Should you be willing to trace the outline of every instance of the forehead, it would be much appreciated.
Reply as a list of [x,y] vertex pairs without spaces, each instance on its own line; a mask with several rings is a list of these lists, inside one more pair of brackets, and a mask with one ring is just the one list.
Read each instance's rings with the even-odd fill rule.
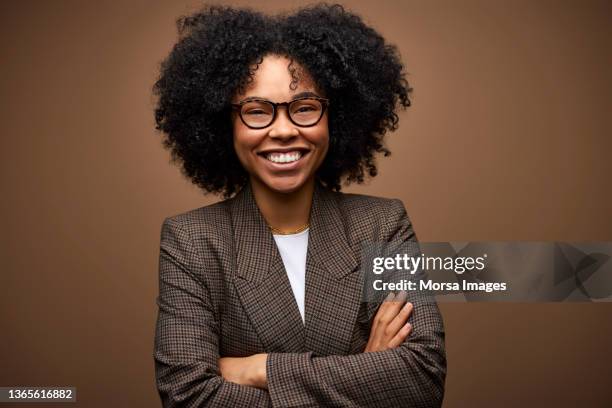
[[[277,102],[287,101],[305,92],[310,92],[318,94],[314,81],[309,73],[301,66],[295,62],[292,63],[288,58],[276,55],[268,55],[263,58],[261,63],[254,72],[253,79],[242,93],[237,94],[235,99],[240,100],[247,97],[258,97]],[[292,84],[295,76],[298,82]]]

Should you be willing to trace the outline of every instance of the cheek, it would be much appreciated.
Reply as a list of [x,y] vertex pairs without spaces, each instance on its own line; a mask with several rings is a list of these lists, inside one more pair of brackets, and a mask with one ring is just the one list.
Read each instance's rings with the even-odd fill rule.
[[329,150],[329,136],[327,132],[322,132],[315,135],[313,134],[310,138],[311,143],[316,146],[316,159],[314,163],[315,169],[321,166],[327,155]]
[[325,128],[313,135],[311,139],[312,143],[316,145],[323,155],[327,153],[329,146],[329,134],[326,126]]
[[260,142],[261,137],[248,129],[243,129],[238,126],[234,128],[233,135],[233,146],[237,156],[242,165],[247,169],[251,167],[254,160],[254,151]]
[[321,120],[320,124],[321,126],[321,131],[318,133],[320,146],[324,148],[325,153],[327,152],[329,145],[329,134],[328,119],[326,114]]
[[329,137],[330,136],[326,135],[320,139],[320,147],[322,150],[322,154],[325,155],[326,155],[329,148]]
[[249,136],[248,132],[248,128],[246,128],[240,123],[234,121],[233,128],[233,144],[236,151],[238,153],[247,149],[248,149],[250,142],[251,138]]
[[237,133],[235,130],[233,137],[233,146],[236,153],[241,163],[245,166],[248,158],[248,154],[249,148],[247,140],[239,131]]

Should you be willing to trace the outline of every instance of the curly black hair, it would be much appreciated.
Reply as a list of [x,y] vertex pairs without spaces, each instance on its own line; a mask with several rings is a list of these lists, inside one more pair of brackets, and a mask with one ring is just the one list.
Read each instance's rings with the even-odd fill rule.
[[410,107],[410,88],[396,47],[386,43],[383,37],[354,14],[337,4],[331,5],[323,3],[303,8],[291,14],[268,15],[249,9],[239,9],[223,6],[208,6],[193,15],[180,17],[177,22],[179,40],[161,66],[160,75],[153,88],[157,101],[155,112],[156,129],[165,133],[164,147],[171,150],[173,162],[182,162],[182,173],[205,191],[231,196],[247,182],[248,175],[241,165],[233,148],[230,99],[251,82],[254,72],[267,54],[282,55],[306,69],[330,101],[328,121],[330,140],[328,152],[316,176],[326,187],[339,191],[342,183],[363,182],[366,175],[373,177],[377,174],[375,153],[387,155],[391,152],[382,144],[385,133],[396,129],[398,124],[397,106]]

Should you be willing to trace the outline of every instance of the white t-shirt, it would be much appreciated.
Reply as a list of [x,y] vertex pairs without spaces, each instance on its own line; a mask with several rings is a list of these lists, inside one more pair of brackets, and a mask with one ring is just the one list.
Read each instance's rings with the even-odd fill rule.
[[287,235],[273,235],[287,273],[303,322],[305,323],[305,277],[306,259],[308,243],[308,236],[309,228],[299,233]]

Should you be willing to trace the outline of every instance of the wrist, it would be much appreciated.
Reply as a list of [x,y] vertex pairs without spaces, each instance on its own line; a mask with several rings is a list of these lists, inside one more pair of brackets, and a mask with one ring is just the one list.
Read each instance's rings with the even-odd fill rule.
[[267,358],[268,354],[264,353],[252,355],[253,361],[250,383],[254,386],[260,388],[267,389],[267,379],[266,366]]

